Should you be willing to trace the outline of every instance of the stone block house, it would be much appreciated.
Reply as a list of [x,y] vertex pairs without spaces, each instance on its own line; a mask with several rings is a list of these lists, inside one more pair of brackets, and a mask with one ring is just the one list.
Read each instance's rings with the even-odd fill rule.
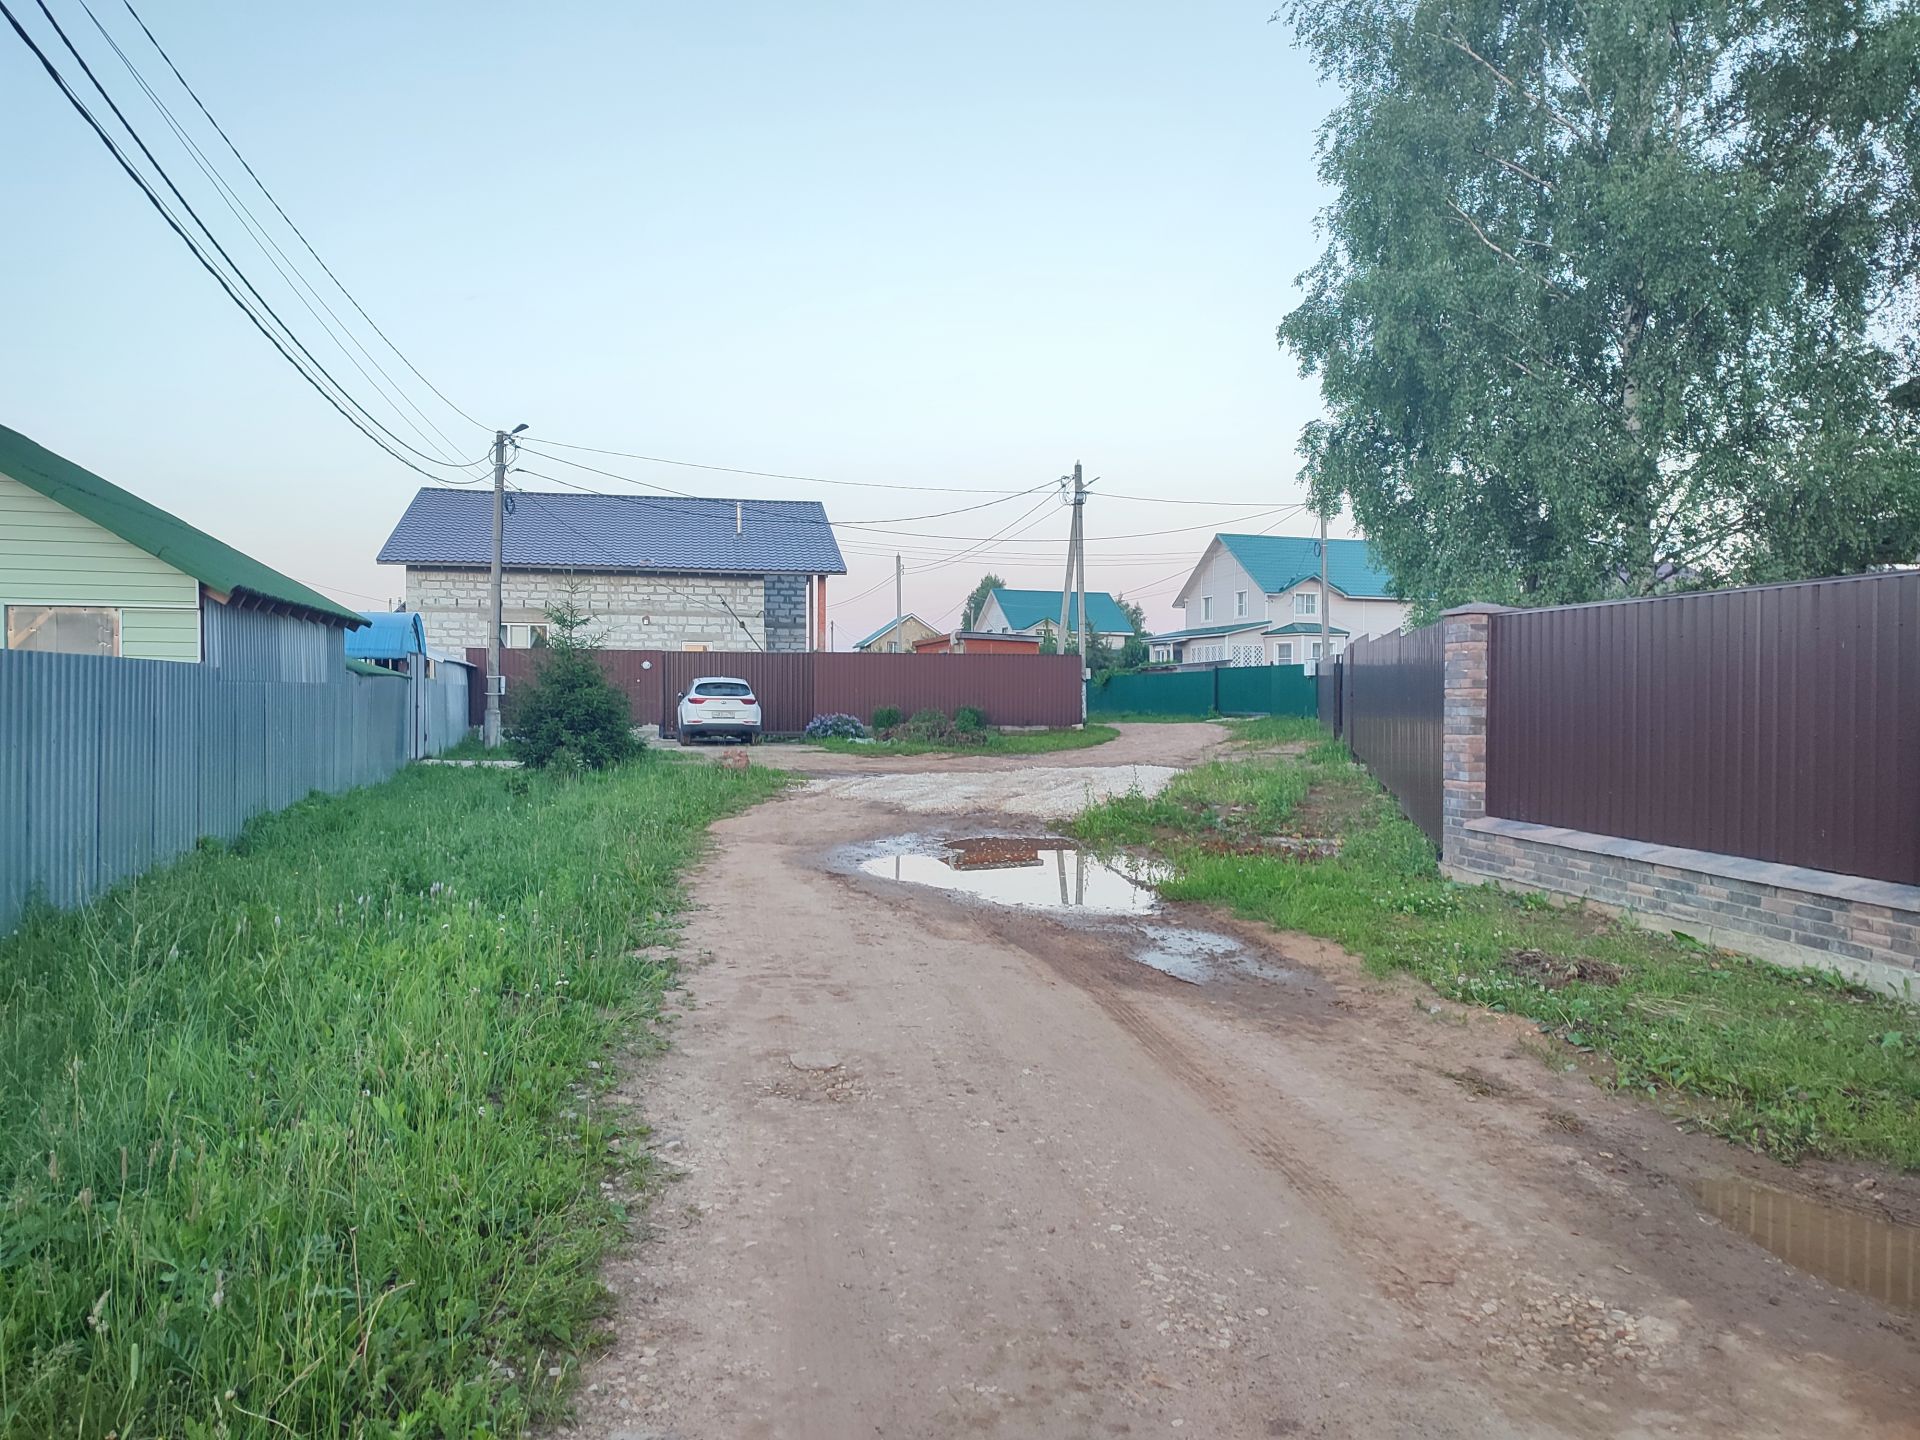
[[[590,635],[605,649],[796,651],[826,648],[828,576],[847,573],[824,508],[818,502],[521,492],[511,495],[503,530],[502,644],[511,649],[544,644],[547,608],[570,598],[593,619]],[[457,649],[488,644],[493,497],[488,491],[421,488],[378,554],[380,563],[404,565],[406,608],[422,615],[437,644]]]

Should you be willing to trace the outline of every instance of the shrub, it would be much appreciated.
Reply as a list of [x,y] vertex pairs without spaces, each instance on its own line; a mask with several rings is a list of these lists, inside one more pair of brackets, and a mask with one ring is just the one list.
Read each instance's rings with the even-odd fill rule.
[[643,747],[633,732],[630,707],[626,695],[608,680],[593,658],[584,631],[590,619],[570,599],[547,610],[550,637],[535,680],[518,696],[509,735],[522,762],[536,769],[604,769],[633,757]]
[[983,710],[973,706],[963,706],[956,709],[953,716],[953,725],[956,731],[966,734],[974,734],[984,731],[987,727],[987,718]]
[[873,711],[872,724],[876,731],[888,730],[900,724],[903,718],[902,711],[896,706],[887,705],[878,707]]
[[804,729],[805,737],[812,739],[837,738],[848,739],[861,739],[867,736],[866,727],[854,716],[842,712],[815,716]]

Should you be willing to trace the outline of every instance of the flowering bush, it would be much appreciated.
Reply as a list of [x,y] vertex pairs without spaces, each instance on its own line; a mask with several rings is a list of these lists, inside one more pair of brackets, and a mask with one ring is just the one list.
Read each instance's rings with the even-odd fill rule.
[[805,728],[804,735],[811,739],[837,738],[848,739],[867,739],[867,730],[860,720],[850,714],[834,713],[814,717]]

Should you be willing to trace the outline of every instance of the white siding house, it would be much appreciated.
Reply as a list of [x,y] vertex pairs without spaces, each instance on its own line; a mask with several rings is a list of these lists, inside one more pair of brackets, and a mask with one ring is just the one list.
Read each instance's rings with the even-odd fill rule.
[[1184,611],[1184,626],[1151,639],[1151,658],[1160,663],[1311,664],[1321,659],[1323,607],[1334,657],[1353,639],[1384,634],[1403,627],[1409,608],[1390,593],[1391,578],[1377,565],[1365,540],[1326,541],[1328,579],[1323,597],[1319,541],[1311,538],[1220,534],[1214,536],[1174,602]]

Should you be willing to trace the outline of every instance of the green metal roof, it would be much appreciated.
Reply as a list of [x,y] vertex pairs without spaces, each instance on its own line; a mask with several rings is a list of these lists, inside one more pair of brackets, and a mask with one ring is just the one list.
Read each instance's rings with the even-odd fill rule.
[[1264,622],[1251,619],[1244,619],[1236,622],[1190,627],[1151,636],[1150,640],[1155,643],[1177,641],[1259,629]]
[[[1264,594],[1279,594],[1305,579],[1318,577],[1320,570],[1319,541],[1311,538],[1220,533],[1215,537],[1235,558]],[[1392,577],[1376,563],[1369,541],[1332,538],[1326,542],[1328,582],[1335,589],[1352,598],[1392,598]]]
[[[1323,632],[1319,623],[1301,621],[1267,629],[1263,633],[1268,636],[1309,635],[1317,636]],[[1350,632],[1337,626],[1328,627],[1327,635],[1347,637]]]
[[400,672],[378,665],[366,660],[349,656],[345,661],[345,667],[351,673],[368,676],[378,677],[405,678]]
[[[992,592],[1009,624],[1015,630],[1027,630],[1045,621],[1060,622],[1062,593],[1057,591],[999,588]],[[1095,634],[1132,633],[1133,625],[1127,614],[1108,592],[1091,592],[1087,594],[1088,621]],[[1067,627],[1070,632],[1078,631],[1077,592],[1070,607]]]
[[863,639],[855,643],[852,648],[857,651],[864,649],[889,631],[909,619],[917,621],[935,633],[939,633],[935,628],[911,612],[895,617]]
[[352,630],[367,623],[362,616],[32,441],[18,432],[0,424],[0,471],[223,595],[247,595],[289,606]]

